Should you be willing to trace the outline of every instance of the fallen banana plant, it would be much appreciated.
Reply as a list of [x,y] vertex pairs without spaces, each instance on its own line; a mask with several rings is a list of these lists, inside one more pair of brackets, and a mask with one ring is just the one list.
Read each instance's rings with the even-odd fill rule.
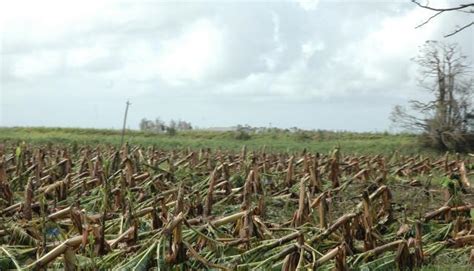
[[127,145],[120,148],[102,145],[81,147],[72,149],[67,146],[31,146],[21,144],[6,146],[0,160],[0,269],[60,269],[171,270],[186,269],[243,270],[268,269],[297,270],[410,269],[434,264],[442,253],[465,256],[451,257],[458,264],[468,264],[473,261],[474,231],[472,227],[473,202],[471,181],[473,165],[469,157],[446,155],[436,158],[416,156],[405,156],[395,153],[391,157],[346,155],[338,148],[328,154],[294,153],[270,153],[265,150],[251,151],[244,146],[240,152],[204,148],[199,150],[179,149],[166,150]]

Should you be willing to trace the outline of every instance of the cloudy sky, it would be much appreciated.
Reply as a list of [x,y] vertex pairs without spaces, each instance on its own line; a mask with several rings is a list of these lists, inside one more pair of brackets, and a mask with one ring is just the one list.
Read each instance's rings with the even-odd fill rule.
[[[420,29],[413,28],[432,14],[405,0],[326,1],[322,0],[242,1],[153,1],[94,0],[90,1],[16,1],[0,2],[0,126],[43,126],[120,128],[126,99],[130,99],[129,128],[137,128],[141,118],[183,119],[201,127],[218,127],[246,124],[259,126],[290,127],[363,131],[382,131],[391,129],[389,114],[393,106],[414,98],[426,99],[427,95],[416,86],[417,66],[409,60],[416,55],[419,46],[429,39],[445,40],[460,43],[464,53],[474,59],[474,27],[446,40],[442,37],[458,25],[472,20],[472,15],[459,13],[443,15]],[[431,1],[432,5],[443,6],[445,1]]]

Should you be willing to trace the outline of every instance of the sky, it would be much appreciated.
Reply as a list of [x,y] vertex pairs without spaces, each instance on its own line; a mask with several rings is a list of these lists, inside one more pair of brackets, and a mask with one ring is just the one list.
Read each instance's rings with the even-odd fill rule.
[[[28,1],[0,1],[0,126],[32,126],[121,128],[126,100],[131,102],[127,127],[137,129],[141,118],[182,119],[200,127],[225,127],[240,124],[269,127],[363,131],[394,131],[389,116],[393,107],[413,99],[429,100],[429,95],[417,85],[418,69],[412,59],[427,39],[459,43],[465,55],[474,61],[474,26],[450,38],[442,37],[459,25],[472,21],[472,15],[457,12],[442,15],[419,29],[414,28],[433,14],[405,0],[326,1],[320,0],[244,1],[197,1],[111,0],[77,1],[57,0]],[[446,6],[447,1],[430,1],[431,5]]]

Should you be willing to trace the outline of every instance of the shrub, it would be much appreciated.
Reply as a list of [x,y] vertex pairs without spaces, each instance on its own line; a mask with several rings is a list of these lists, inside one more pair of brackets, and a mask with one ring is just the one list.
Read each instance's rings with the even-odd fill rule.
[[177,132],[176,128],[172,127],[168,127],[166,131],[166,134],[169,136],[174,136],[178,133]]
[[234,138],[238,140],[247,140],[251,139],[251,136],[249,132],[243,127],[239,125],[236,130],[235,135],[234,133]]
[[311,133],[309,133],[305,131],[299,131],[295,133],[295,136],[296,140],[300,141],[304,141],[311,140],[312,138],[310,134]]

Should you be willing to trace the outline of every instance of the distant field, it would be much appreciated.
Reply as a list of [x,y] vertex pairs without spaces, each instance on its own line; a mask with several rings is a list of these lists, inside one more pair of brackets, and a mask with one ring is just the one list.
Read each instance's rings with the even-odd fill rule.
[[[236,139],[236,132],[198,131],[179,132],[173,136],[135,131],[127,131],[125,139],[131,144],[145,146],[154,145],[161,148],[167,149],[179,147],[188,147],[193,149],[202,148],[219,148],[231,150],[241,149],[244,144],[251,150],[257,150],[265,147],[267,151],[302,151],[305,147],[308,151],[326,153],[335,147],[340,146],[343,152],[357,154],[391,154],[397,150],[402,154],[436,154],[433,150],[424,148],[418,143],[415,135],[409,134],[367,133],[337,132],[270,132],[250,134],[250,139],[246,140]],[[103,144],[120,145],[120,130],[93,129],[57,128],[0,128],[0,142],[7,143],[13,143],[17,141],[26,141],[31,144],[46,144],[50,143],[61,144]]]

